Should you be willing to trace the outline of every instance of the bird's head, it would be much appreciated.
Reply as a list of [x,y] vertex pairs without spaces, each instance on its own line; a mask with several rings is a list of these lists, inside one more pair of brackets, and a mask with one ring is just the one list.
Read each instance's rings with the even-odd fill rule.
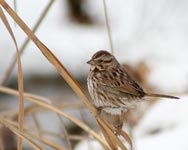
[[101,70],[106,69],[117,66],[118,64],[118,63],[115,57],[108,52],[103,50],[101,50],[97,52],[92,56],[91,61],[90,59],[87,63],[91,65],[92,67],[96,67]]

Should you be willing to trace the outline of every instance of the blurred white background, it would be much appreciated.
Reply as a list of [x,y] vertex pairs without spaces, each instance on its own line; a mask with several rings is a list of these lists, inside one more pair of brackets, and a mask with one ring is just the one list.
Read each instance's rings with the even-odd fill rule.
[[[107,8],[115,53],[114,54],[121,63],[127,63],[135,65],[143,60],[151,70],[148,78],[149,84],[153,86],[158,91],[174,93],[182,93],[187,92],[188,82],[188,18],[188,1],[184,0],[116,0],[106,0]],[[70,72],[74,77],[79,78],[84,77],[85,83],[89,67],[86,63],[95,52],[101,49],[110,50],[107,31],[105,24],[103,5],[102,0],[84,0],[84,9],[93,21],[93,24],[81,24],[71,20],[69,16],[69,12],[67,0],[56,0],[43,22],[36,33],[39,39],[54,53]],[[186,101],[188,97],[184,96],[180,101],[163,101],[156,104],[147,114],[133,132],[136,140],[136,148],[140,150],[148,150],[168,149],[175,150],[179,149],[184,150],[188,149],[187,137],[188,133],[188,122],[186,117],[188,105]],[[31,41],[23,53],[22,60],[24,76],[26,78],[38,75],[43,76],[52,76],[58,74],[55,70],[44,57],[34,44]],[[31,29],[42,11],[49,1],[29,0],[31,1],[21,0],[17,0],[18,15],[23,19]],[[0,75],[2,75],[7,67],[15,51],[14,45],[2,22],[0,24]],[[14,22],[9,18],[7,13],[5,13],[9,20],[19,46],[20,46],[26,37],[19,27],[14,25]],[[147,134],[151,130],[159,129],[163,131],[153,136]],[[83,142],[76,148],[79,150],[86,146]],[[12,7],[13,5],[12,0],[7,0]],[[12,76],[16,77],[16,68]]]
[[[149,82],[160,89],[167,91],[183,91],[187,85],[188,70],[186,66],[188,63],[188,52],[187,50],[188,44],[187,40],[188,36],[187,26],[188,22],[187,18],[188,14],[188,2],[181,0],[168,1],[161,0],[157,1],[153,0],[107,0],[107,8],[115,52],[115,55],[121,63],[126,62],[135,64],[142,60],[144,60],[152,69]],[[87,0],[83,1],[87,14],[96,22],[92,25],[85,25],[73,22],[69,17],[68,4],[66,0],[57,0],[52,7],[36,34],[42,42],[46,44],[74,76],[87,75],[88,69],[89,69],[85,62],[90,58],[92,54],[98,50],[103,49],[110,50],[105,20],[102,0],[93,1]],[[41,74],[43,75],[54,74],[54,69],[46,60],[32,42],[30,42],[22,57],[23,63],[23,70],[26,77],[35,74]],[[48,1],[39,1],[35,0],[29,1],[19,0],[17,2],[18,12],[19,16],[23,19],[30,28],[32,28],[40,14],[46,5]],[[2,74],[9,63],[13,53],[15,52],[13,43],[2,22],[0,25],[0,40],[2,44],[0,46],[1,53],[0,58],[0,73]],[[25,38],[25,35],[18,26],[14,26],[14,22],[10,18],[10,21],[18,42],[20,46]],[[9,4],[13,6],[12,1],[8,0]]]

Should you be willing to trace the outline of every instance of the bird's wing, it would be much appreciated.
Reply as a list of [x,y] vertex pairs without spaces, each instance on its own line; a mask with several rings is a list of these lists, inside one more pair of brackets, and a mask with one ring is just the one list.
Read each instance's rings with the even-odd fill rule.
[[112,90],[116,90],[122,93],[122,92],[126,94],[130,94],[136,96],[142,97],[144,94],[144,92],[142,88],[133,80],[131,78],[126,72],[125,74],[121,76],[119,80],[117,78],[119,77],[114,77],[102,78],[104,77],[99,78],[98,83],[98,85],[102,86],[103,88],[107,87],[105,88],[110,88]]

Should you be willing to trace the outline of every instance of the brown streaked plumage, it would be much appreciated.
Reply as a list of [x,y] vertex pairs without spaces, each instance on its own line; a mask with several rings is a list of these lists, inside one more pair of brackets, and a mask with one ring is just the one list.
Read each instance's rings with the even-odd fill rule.
[[90,72],[87,79],[88,89],[96,107],[101,109],[108,113],[116,115],[119,115],[128,108],[135,107],[133,106],[144,99],[142,98],[149,97],[162,97],[166,98],[179,99],[178,97],[160,94],[146,93],[130,76],[126,71],[124,67],[121,66],[118,62],[115,57],[108,52],[103,50],[99,50],[101,51],[96,52],[92,57],[87,63],[90,64]]

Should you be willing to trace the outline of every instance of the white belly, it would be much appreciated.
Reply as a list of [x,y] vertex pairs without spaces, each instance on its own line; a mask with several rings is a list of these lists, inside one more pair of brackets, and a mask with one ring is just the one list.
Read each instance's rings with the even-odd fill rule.
[[88,87],[89,92],[93,101],[95,106],[97,107],[101,107],[103,111],[104,111],[111,114],[115,115],[119,115],[123,112],[127,110],[127,108],[134,108],[138,102],[140,100],[136,100],[128,101],[126,97],[124,98],[126,99],[122,99],[123,103],[124,104],[120,103],[119,106],[121,107],[117,107],[117,105],[114,105],[108,101],[101,100],[101,99],[98,95],[96,90],[97,89],[93,87],[95,83],[93,83],[93,80],[92,80],[88,77],[87,81],[89,86]]
[[107,108],[106,108],[101,109],[107,113],[115,115],[121,115],[121,113],[126,111],[126,108],[121,107],[117,108],[113,108],[109,107]]

